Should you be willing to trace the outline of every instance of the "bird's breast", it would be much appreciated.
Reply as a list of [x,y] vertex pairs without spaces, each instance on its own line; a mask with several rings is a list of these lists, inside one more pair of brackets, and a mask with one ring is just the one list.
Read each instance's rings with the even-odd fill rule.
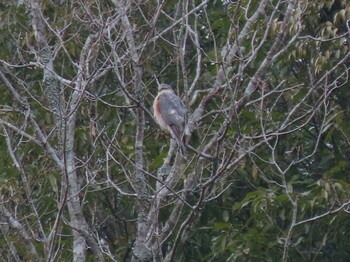
[[160,126],[163,130],[164,131],[168,133],[170,132],[168,128],[168,125],[164,120],[162,116],[162,111],[161,113],[160,105],[159,101],[161,93],[155,99],[153,105],[154,116]]

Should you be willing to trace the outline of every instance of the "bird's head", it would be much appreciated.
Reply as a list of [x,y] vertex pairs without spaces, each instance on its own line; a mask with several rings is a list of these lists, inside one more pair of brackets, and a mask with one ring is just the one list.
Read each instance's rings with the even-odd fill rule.
[[170,85],[164,84],[160,84],[158,87],[158,92],[165,91],[165,90],[172,91],[173,91],[172,87]]

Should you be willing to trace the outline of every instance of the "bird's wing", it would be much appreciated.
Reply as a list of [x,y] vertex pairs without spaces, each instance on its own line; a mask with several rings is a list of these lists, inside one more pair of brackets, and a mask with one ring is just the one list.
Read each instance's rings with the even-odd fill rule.
[[178,126],[182,126],[184,124],[185,120],[186,111],[187,111],[183,103],[179,97],[176,94],[172,93],[163,93],[159,98],[159,108],[163,118],[164,122],[170,126],[174,125]]
[[158,96],[158,100],[157,109],[160,113],[161,121],[167,126],[167,130],[169,131],[171,135],[176,141],[183,155],[186,155],[186,149],[185,145],[183,141],[183,136],[185,124],[185,119],[187,110],[181,99],[177,95],[171,91],[172,92],[164,92]]
[[169,132],[172,133],[172,137],[176,139],[180,142],[183,134],[185,122],[186,109],[182,101],[177,95],[172,92],[165,92],[159,96],[159,107],[161,114],[162,119],[169,129]]

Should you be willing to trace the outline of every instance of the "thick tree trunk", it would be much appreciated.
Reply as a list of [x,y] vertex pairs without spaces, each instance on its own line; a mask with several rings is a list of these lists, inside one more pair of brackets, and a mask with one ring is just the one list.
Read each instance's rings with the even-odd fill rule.
[[65,104],[64,95],[61,82],[57,78],[54,71],[53,60],[53,56],[49,46],[45,31],[45,25],[42,16],[39,0],[30,0],[29,7],[31,11],[32,25],[39,50],[38,53],[39,62],[43,65],[44,71],[44,75],[43,79],[48,106],[53,114],[56,128],[56,134],[58,142],[55,149],[62,163],[61,170],[62,175],[61,184],[61,204],[66,198],[70,217],[70,223],[73,233],[73,260],[76,262],[82,262],[86,260],[86,254],[87,242],[99,261],[103,261],[103,256],[95,240],[90,234],[88,230],[88,225],[83,215],[79,196],[80,190],[80,186],[77,175],[77,168],[75,162],[75,150],[74,146],[75,140],[76,116],[76,112],[78,108],[87,82],[83,79],[89,75],[83,69],[89,56],[87,54],[91,47],[92,42],[90,37],[87,40],[80,58],[80,63],[84,65],[80,67],[81,73],[77,81],[76,89],[72,94],[69,104],[68,110],[65,110]]

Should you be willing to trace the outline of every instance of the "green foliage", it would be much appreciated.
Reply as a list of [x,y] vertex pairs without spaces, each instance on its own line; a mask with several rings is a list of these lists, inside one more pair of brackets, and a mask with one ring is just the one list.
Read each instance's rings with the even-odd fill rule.
[[[138,229],[136,221],[140,208],[130,181],[138,170],[135,164],[136,108],[143,108],[145,115],[143,152],[147,189],[155,195],[157,172],[167,156],[170,138],[162,134],[149,113],[156,91],[155,79],[172,84],[178,93],[183,94],[185,81],[194,81],[197,73],[197,48],[192,39],[184,42],[185,32],[193,37],[189,28],[195,28],[199,36],[201,59],[201,71],[194,91],[201,90],[193,105],[186,101],[192,114],[214,84],[220,67],[225,65],[225,86],[211,97],[190,144],[199,149],[214,137],[226,121],[231,121],[220,142],[209,150],[209,154],[219,153],[207,161],[200,172],[193,168],[203,159],[193,153],[174,189],[157,211],[160,229],[167,221],[182,192],[184,182],[190,174],[196,177],[192,192],[188,192],[186,204],[181,210],[172,235],[162,243],[162,253],[178,243],[173,261],[280,261],[284,255],[286,261],[348,261],[350,254],[348,250],[350,235],[347,203],[350,188],[348,171],[350,166],[349,136],[350,132],[348,62],[350,44],[346,25],[350,17],[350,5],[345,1],[301,1],[302,16],[295,10],[285,32],[280,33],[287,2],[276,8],[277,1],[268,1],[264,16],[255,21],[250,29],[238,43],[238,35],[259,6],[260,1],[209,1],[205,9],[188,16],[188,25],[171,23],[181,19],[182,1],[166,1],[158,20],[152,24],[157,6],[152,2],[133,4],[129,15],[138,44],[157,36],[151,42],[140,48],[143,73],[141,94],[134,94],[134,69],[131,59],[121,65],[112,55],[114,50],[118,57],[131,57],[122,29],[117,24],[109,33],[109,40],[98,25],[108,24],[116,13],[111,1],[87,1],[85,6],[77,1],[62,1],[62,6],[55,1],[41,1],[42,14],[51,28],[46,28],[49,44],[54,57],[54,69],[61,77],[74,81],[86,72],[96,77],[102,69],[109,68],[93,85],[87,84],[77,110],[74,150],[78,177],[81,188],[79,196],[84,214],[94,237],[105,240],[114,258],[119,261],[129,261]],[[5,84],[1,82],[0,119],[15,126],[18,130],[2,124],[0,142],[0,195],[2,203],[34,234],[40,234],[39,220],[46,235],[52,231],[56,217],[60,216],[56,235],[57,261],[72,261],[72,229],[68,222],[70,215],[65,205],[60,211],[62,183],[65,179],[46,150],[45,145],[31,141],[20,132],[24,132],[38,139],[25,108],[16,100]],[[60,151],[63,142],[56,134],[58,128],[55,112],[50,111],[42,82],[44,75],[33,50],[38,49],[26,5],[8,4],[0,14],[0,47],[1,71],[30,106],[34,117],[50,143],[63,159],[65,152]],[[286,48],[260,76],[256,89],[249,98],[244,97],[246,88],[264,62],[272,47],[282,33],[288,37],[283,43]],[[32,258],[17,230],[11,228],[0,237],[0,249],[4,259],[11,260],[10,250],[3,247],[12,242],[20,256],[29,262]],[[97,35],[96,45],[89,51],[95,54],[83,70],[77,66],[87,38],[92,34]],[[63,83],[64,111],[68,108],[75,86],[69,83]],[[177,235],[187,217],[193,210],[195,214],[188,235]],[[19,172],[10,155],[6,137],[10,138],[13,151],[23,168],[23,173]],[[238,44],[233,63],[226,65],[227,46]],[[204,192],[212,192],[195,212],[193,208]],[[40,255],[44,256],[45,251],[39,237],[34,243]],[[232,107],[246,98],[243,110],[232,113]],[[208,186],[200,189],[219,169],[218,178]],[[181,68],[180,49],[183,45],[186,52],[184,56],[185,68]],[[237,165],[230,166],[242,153],[246,154]],[[90,249],[86,261],[96,261],[93,253]],[[39,213],[37,218],[28,199],[32,200]],[[347,61],[339,67],[335,66],[343,59]],[[123,72],[122,76],[117,74],[115,68]],[[185,100],[191,100],[188,94],[184,94]],[[299,32],[297,40],[290,41]],[[223,171],[219,168],[229,162]]]

